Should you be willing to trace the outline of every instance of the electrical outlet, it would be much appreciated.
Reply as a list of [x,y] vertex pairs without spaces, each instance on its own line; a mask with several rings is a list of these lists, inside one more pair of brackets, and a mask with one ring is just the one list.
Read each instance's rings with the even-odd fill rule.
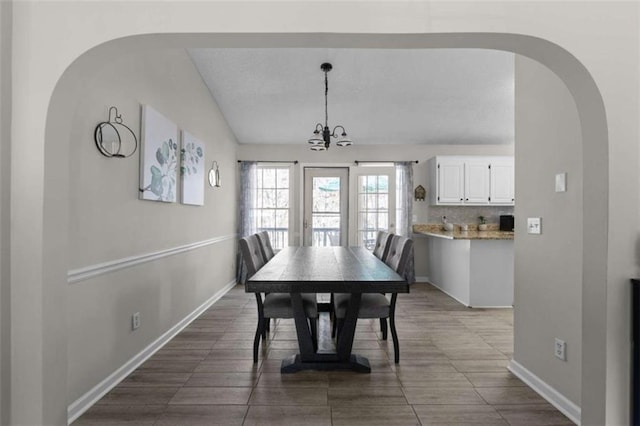
[[135,330],[139,328],[141,323],[140,314],[141,313],[137,312],[132,315],[132,330]]
[[554,349],[555,357],[561,360],[566,361],[566,343],[563,341],[557,338],[555,338],[555,345]]

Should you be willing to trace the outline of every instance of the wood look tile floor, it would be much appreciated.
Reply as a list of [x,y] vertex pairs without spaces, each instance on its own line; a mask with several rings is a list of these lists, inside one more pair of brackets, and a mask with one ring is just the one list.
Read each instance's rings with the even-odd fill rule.
[[[429,284],[417,283],[411,286],[411,293],[398,296],[396,320],[400,342],[400,364],[394,365],[392,340],[382,342],[378,320],[359,320],[353,350],[369,358],[372,374],[308,371],[283,376],[279,371],[282,358],[298,351],[293,320],[279,320],[261,346],[259,363],[252,363],[252,347],[256,321],[255,297],[239,285],[233,289],[79,418],[73,425],[440,425],[572,425],[572,422],[508,371],[507,366],[513,350],[513,312],[509,309],[467,309]],[[322,313],[319,333],[326,337],[330,331],[327,314]]]

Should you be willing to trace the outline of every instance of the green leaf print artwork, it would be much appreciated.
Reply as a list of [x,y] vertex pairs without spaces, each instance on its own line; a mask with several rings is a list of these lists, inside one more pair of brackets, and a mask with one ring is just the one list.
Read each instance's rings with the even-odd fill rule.
[[197,169],[195,165],[199,164],[200,159],[204,156],[203,149],[192,142],[188,142],[181,150],[181,158],[182,162],[181,171],[181,176],[196,174],[197,173]]
[[162,142],[161,146],[156,150],[155,157],[158,164],[150,165],[151,178],[151,182],[148,186],[144,188],[144,191],[149,191],[158,197],[158,201],[175,201],[175,191],[176,181],[175,176],[177,165],[177,144],[171,139]]

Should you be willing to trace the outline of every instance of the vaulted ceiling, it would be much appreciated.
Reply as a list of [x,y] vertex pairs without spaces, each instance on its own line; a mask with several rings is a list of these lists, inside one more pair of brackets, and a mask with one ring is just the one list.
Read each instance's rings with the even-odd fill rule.
[[319,69],[322,62],[331,62],[334,68],[329,73],[328,115],[330,128],[342,124],[355,144],[512,144],[514,140],[514,55],[506,52],[476,49],[310,49],[287,48],[257,49],[220,48],[216,49],[189,49],[192,59],[240,143],[249,144],[298,144],[307,140],[318,122],[324,123],[324,73]]

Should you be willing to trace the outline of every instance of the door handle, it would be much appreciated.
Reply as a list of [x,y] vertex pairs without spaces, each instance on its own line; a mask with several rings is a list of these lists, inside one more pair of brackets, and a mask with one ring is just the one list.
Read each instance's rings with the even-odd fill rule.
[[304,229],[307,229],[308,228],[308,224],[306,219],[304,219],[303,225]]

